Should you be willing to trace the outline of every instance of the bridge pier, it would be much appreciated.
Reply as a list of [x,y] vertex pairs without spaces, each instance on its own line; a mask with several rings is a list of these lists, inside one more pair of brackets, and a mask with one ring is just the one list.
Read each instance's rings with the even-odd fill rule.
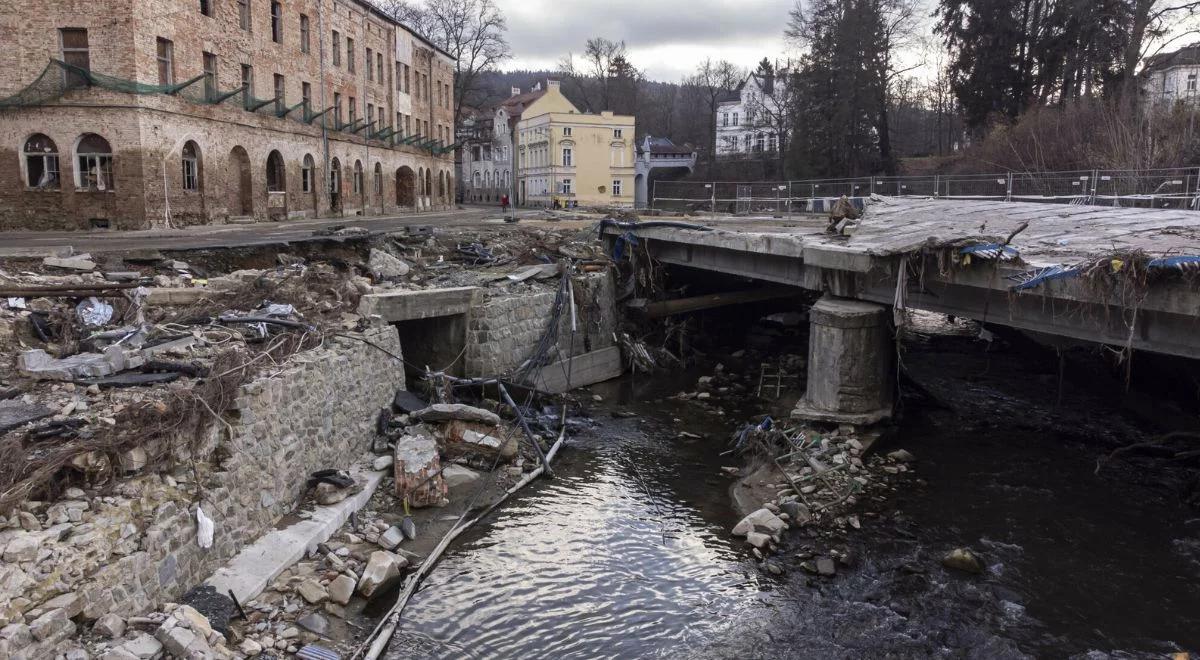
[[804,396],[792,413],[792,418],[833,423],[873,424],[889,417],[892,413],[894,385],[894,345],[886,306],[827,295],[811,307],[808,361],[807,388]]

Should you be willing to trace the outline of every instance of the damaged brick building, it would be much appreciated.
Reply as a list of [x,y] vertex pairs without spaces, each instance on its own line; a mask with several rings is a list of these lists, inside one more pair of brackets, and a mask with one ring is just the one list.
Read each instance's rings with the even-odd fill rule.
[[0,229],[151,229],[188,225],[380,214],[447,208],[454,198],[453,61],[448,54],[362,0],[117,0],[102,3],[71,0],[47,4],[0,0],[0,108]]

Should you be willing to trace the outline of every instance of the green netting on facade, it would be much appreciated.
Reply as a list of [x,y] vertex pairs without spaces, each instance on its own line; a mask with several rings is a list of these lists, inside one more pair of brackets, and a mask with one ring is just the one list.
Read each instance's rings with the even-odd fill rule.
[[229,104],[257,114],[283,118],[380,141],[390,146],[409,145],[425,149],[438,154],[452,151],[456,145],[445,146],[440,141],[416,136],[403,136],[393,128],[359,120],[339,125],[329,108],[322,111],[316,111],[303,102],[289,106],[275,98],[262,99],[246,94],[244,87],[222,90],[214,88],[203,75],[171,85],[153,85],[107,75],[66,63],[52,58],[41,74],[29,85],[17,93],[7,97],[0,97],[0,109],[45,105],[60,98],[73,88],[92,87],[118,92],[143,95],[158,94],[177,96],[193,103],[206,105]]

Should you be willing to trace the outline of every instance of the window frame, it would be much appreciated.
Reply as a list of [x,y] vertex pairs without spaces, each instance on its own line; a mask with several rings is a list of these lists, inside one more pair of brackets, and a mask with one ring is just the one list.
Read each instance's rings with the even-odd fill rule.
[[[202,53],[202,68],[204,79],[205,98],[210,100],[216,96],[218,92],[218,57],[214,54],[206,51]],[[210,62],[212,66],[210,70]]]
[[[85,133],[80,135],[76,142],[74,162],[76,166],[74,175],[77,192],[106,192],[115,191],[115,177],[113,172],[114,156],[110,141],[95,133]],[[96,151],[82,151],[80,147],[86,138],[92,135],[103,141],[108,148],[107,153]],[[96,173],[95,185],[87,185],[94,166]]]
[[621,196],[623,187],[622,181],[618,179],[614,179],[612,182],[611,193],[614,196]]
[[[43,133],[34,133],[28,137],[22,147],[23,180],[26,190],[42,192],[62,192],[60,152],[55,141]],[[34,185],[32,181],[32,172],[30,165],[33,160],[40,160],[41,177],[45,178],[47,173],[53,172],[53,183],[48,182],[44,185]],[[30,151],[30,145],[39,136],[47,141],[52,149],[48,151]]]
[[347,72],[353,74],[357,74],[354,50],[354,39],[347,36],[345,40],[346,42],[346,56]]
[[[266,185],[268,193],[286,193],[286,164],[281,153],[277,150],[272,150],[268,155],[266,166]],[[276,157],[277,159],[273,164]]]
[[195,143],[190,140],[186,142],[181,150],[182,188],[185,191],[196,192],[200,190],[200,155],[194,152],[189,156],[187,152],[188,146]]
[[314,192],[315,174],[315,161],[310,154],[305,154],[302,163],[301,192],[307,194]]
[[623,139],[623,128],[613,128],[613,139]]
[[562,147],[562,167],[574,167],[573,160],[573,147]]
[[365,49],[366,73],[366,77],[368,81],[373,82],[375,81],[375,77],[373,65],[373,60],[374,50],[369,47]]
[[283,44],[283,8],[282,3],[277,0],[273,0],[270,6],[271,28],[271,35],[273,43]]
[[215,17],[215,0],[201,0],[199,1],[201,15],[206,17],[213,18]]
[[[90,35],[87,28],[59,28],[58,32],[60,49],[60,56],[62,61],[67,64],[90,71]],[[70,71],[64,71],[64,81],[68,87],[86,86],[88,80]],[[82,34],[84,46],[67,46],[67,34]],[[82,55],[82,65],[77,61],[80,55]]]
[[173,51],[173,41],[162,37],[156,37],[156,59],[160,85],[166,86],[175,84],[174,60]]
[[565,195],[572,195],[573,193],[572,189],[573,187],[571,178],[564,178],[560,180],[560,194]]
[[253,20],[249,0],[238,0],[238,10],[239,28],[248,32],[252,32]]
[[332,30],[332,46],[331,50],[332,56],[332,66],[337,67],[341,67],[341,36],[338,30]]
[[302,13],[300,16],[300,53],[307,54],[311,53],[311,23],[308,15]]

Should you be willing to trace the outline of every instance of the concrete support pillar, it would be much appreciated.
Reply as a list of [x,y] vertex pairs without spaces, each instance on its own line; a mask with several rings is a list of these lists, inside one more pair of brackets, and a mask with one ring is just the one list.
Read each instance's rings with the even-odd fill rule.
[[872,424],[889,417],[892,413],[894,374],[894,344],[888,321],[888,308],[880,305],[826,295],[813,306],[810,312],[810,330],[806,394],[792,414],[794,418],[835,423]]

